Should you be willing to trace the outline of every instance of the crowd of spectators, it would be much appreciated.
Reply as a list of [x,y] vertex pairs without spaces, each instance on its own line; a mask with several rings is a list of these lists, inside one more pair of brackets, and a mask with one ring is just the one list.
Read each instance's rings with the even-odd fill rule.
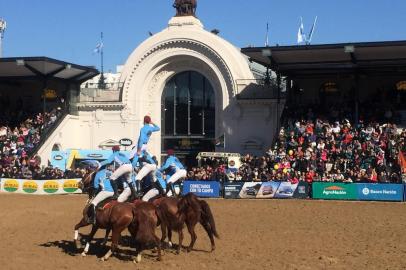
[[0,116],[0,178],[33,179],[59,179],[67,177],[80,177],[83,173],[81,170],[64,172],[58,168],[48,167],[40,167],[41,160],[37,157],[31,157],[35,148],[41,141],[41,135],[45,134],[63,114],[62,108],[58,107],[49,112],[43,113],[38,113],[29,115],[27,112],[4,109]]
[[192,168],[188,175],[190,179],[201,180],[225,179],[229,181],[289,181],[293,183],[300,181],[315,182],[313,181],[359,183],[402,183],[402,175],[400,166],[398,161],[399,151],[406,152],[406,130],[398,128],[394,122],[395,116],[390,109],[380,108],[376,111],[360,109],[360,120],[355,124],[349,119],[354,119],[351,108],[343,106],[336,108],[332,107],[328,112],[315,111],[315,106],[308,107],[296,107],[292,110],[286,109],[287,114],[274,146],[263,156],[244,155],[241,159],[241,167],[237,170],[230,170],[225,161],[205,165],[198,168]]

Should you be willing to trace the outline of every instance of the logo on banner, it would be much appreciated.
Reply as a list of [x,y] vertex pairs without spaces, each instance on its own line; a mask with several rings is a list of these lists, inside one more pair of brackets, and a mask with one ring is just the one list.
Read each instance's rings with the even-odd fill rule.
[[122,146],[131,146],[133,144],[132,140],[127,138],[122,138],[124,139],[119,140],[119,144]]
[[68,180],[63,183],[63,189],[65,192],[72,193],[78,190],[79,189],[78,184],[78,182],[74,180]]
[[55,158],[53,159],[58,161],[63,159],[64,158],[60,155],[57,155],[54,157]]
[[298,193],[301,194],[306,194],[306,187],[304,186],[299,186],[298,189]]
[[328,187],[323,190],[323,194],[328,195],[345,195],[347,194],[347,190],[346,192],[345,188],[337,186],[330,186],[332,187]]
[[366,188],[362,189],[362,193],[365,195],[369,195],[370,194],[370,190],[369,189],[365,187]]
[[4,186],[4,190],[6,190],[8,192],[14,192],[18,190],[19,186],[19,182],[16,180],[12,180],[14,179],[5,181]]
[[50,194],[57,192],[59,188],[59,183],[56,181],[46,181],[43,186],[43,190],[47,193],[51,193]]
[[33,193],[37,191],[38,189],[38,184],[34,181],[25,181],[23,184],[23,191],[27,193]]

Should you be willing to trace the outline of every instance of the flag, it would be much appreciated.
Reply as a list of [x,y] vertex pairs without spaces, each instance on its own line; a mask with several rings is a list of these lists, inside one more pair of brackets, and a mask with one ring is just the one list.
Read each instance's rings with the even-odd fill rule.
[[96,46],[96,47],[93,52],[94,53],[100,53],[102,50],[104,46],[103,42],[99,42]]
[[316,15],[314,22],[310,31],[308,40],[306,41],[309,43],[311,42],[312,38],[315,28],[317,20],[317,16]]
[[297,38],[297,42],[298,44],[302,43],[306,41],[306,37],[304,33],[304,28],[302,18],[301,19],[301,23],[298,31]]

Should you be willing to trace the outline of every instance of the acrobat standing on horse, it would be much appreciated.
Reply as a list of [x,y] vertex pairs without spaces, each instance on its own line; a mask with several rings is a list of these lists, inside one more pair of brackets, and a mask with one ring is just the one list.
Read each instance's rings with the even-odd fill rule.
[[187,175],[187,171],[186,171],[184,166],[174,154],[174,150],[170,149],[166,151],[168,156],[164,164],[159,170],[161,172],[170,171],[168,175],[172,175],[167,180],[166,194],[167,196],[176,195],[175,190],[174,192],[173,184],[177,182],[181,179],[186,177]]
[[122,153],[119,146],[114,146],[112,150],[113,150],[113,154],[106,160],[101,163],[100,166],[102,168],[107,165],[113,164],[115,170],[113,174],[109,178],[112,187],[114,192],[114,198],[118,198],[118,191],[117,184],[116,180],[120,177],[124,175],[127,182],[131,191],[132,195],[136,195],[134,184],[131,180],[133,169],[131,162],[126,154]]
[[[132,166],[135,168],[139,162],[139,164],[145,164],[138,173],[136,177],[137,197],[142,197],[141,188],[141,180],[147,175],[152,172],[156,170],[156,165],[151,156],[147,150],[148,143],[153,132],[161,131],[157,125],[153,123],[150,116],[144,116],[144,126],[141,128],[140,133],[138,140],[137,147],[133,149],[130,155],[130,159],[132,159]],[[142,158],[142,162],[138,161]]]

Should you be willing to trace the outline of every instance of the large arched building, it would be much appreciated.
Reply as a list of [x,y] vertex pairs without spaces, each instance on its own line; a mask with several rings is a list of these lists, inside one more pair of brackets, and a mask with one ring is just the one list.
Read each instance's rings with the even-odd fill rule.
[[[96,90],[92,99],[85,94],[72,91],[70,114],[66,117],[38,152],[46,161],[50,156],[51,150],[56,145],[63,148],[99,149],[113,144],[124,138],[130,138],[135,145],[144,115],[150,115],[153,121],[161,127],[161,132],[153,135],[150,144],[150,153],[159,156],[169,148],[174,148],[179,155],[186,157],[194,155],[200,151],[214,151],[262,153],[271,145],[279,116],[280,99],[270,98],[258,92],[256,80],[246,56],[237,48],[219,36],[205,29],[199,19],[192,16],[173,16],[165,29],[147,39],[132,52],[123,68],[121,77],[116,91]],[[252,95],[259,97],[252,99]]]

